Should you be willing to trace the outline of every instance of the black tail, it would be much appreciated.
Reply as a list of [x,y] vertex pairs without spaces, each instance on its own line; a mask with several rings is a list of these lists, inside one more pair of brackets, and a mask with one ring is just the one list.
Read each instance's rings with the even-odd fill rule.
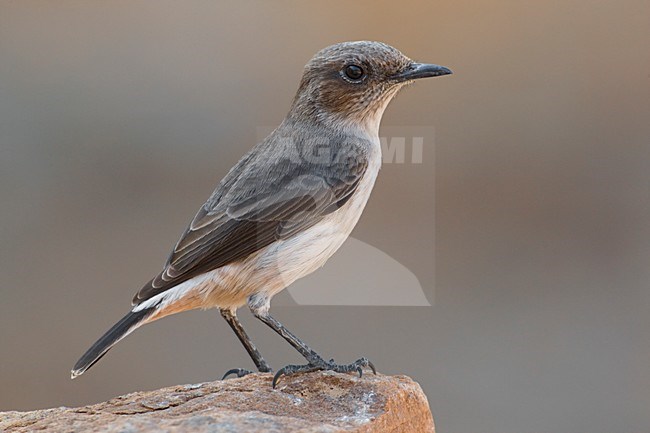
[[82,374],[99,360],[118,342],[137,328],[154,312],[155,308],[150,308],[128,313],[87,350],[74,366],[71,372],[72,379]]

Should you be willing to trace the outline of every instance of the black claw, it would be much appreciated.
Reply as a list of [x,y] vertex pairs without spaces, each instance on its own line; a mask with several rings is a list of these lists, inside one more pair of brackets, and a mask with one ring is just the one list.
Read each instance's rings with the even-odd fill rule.
[[239,378],[240,378],[252,373],[253,372],[245,369],[237,368],[233,368],[235,369],[228,370],[223,376],[221,380],[225,380],[226,378],[232,374],[234,374]]
[[285,374],[285,368],[281,368],[274,376],[272,382],[272,388],[275,389],[278,381],[279,381],[280,377]]

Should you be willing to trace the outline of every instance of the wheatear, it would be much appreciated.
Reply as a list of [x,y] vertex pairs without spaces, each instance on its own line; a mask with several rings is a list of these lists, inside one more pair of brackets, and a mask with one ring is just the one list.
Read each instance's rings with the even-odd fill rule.
[[[287,116],[277,129],[250,151],[231,169],[193,219],[174,248],[162,271],[135,295],[131,311],[89,348],[72,369],[72,378],[81,375],[104,355],[115,344],[140,326],[174,313],[199,308],[206,309],[216,307],[237,335],[260,372],[272,371],[242,327],[236,316],[237,309],[247,303],[254,316],[278,333],[308,361],[307,365],[289,365],[279,370],[274,377],[273,387],[282,375],[318,370],[361,373],[363,367],[375,368],[365,357],[344,366],[325,360],[269,314],[270,299],[296,280],[320,268],[341,245],[355,226],[367,202],[381,165],[381,151],[378,130],[385,107],[402,87],[416,79],[451,74],[449,69],[437,65],[416,63],[391,46],[379,42],[360,41],[336,44],[321,50],[307,63],[297,92]],[[241,376],[250,372],[241,368],[226,372]]]

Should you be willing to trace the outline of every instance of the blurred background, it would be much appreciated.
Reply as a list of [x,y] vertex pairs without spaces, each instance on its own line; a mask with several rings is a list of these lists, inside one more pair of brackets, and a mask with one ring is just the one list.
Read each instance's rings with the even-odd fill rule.
[[[386,111],[382,128],[435,128],[435,139],[425,139],[422,164],[386,164],[354,237],[398,261],[416,276],[432,307],[297,306],[285,292],[274,309],[276,317],[323,354],[346,362],[365,354],[385,374],[408,374],[421,384],[427,395],[440,433],[636,433],[650,430],[650,224],[650,55],[650,3],[646,0],[457,1],[451,2],[318,1],[234,2],[188,1],[1,1],[0,11],[0,411],[95,403],[126,392],[217,379],[229,368],[253,365],[217,311],[182,313],[139,329],[81,378],[71,382],[68,371],[82,352],[129,309],[132,294],[160,269],[182,230],[227,170],[258,138],[258,129],[278,124],[286,113],[306,61],[320,48],[339,41],[363,39],[387,41],[414,59],[450,66],[456,75],[420,82],[401,93]],[[242,310],[243,323],[274,368],[303,360],[282,340]],[[302,284],[318,287],[337,267],[330,264]],[[349,292],[373,278],[365,271],[348,277]],[[368,257],[358,256],[359,266],[368,267]]]

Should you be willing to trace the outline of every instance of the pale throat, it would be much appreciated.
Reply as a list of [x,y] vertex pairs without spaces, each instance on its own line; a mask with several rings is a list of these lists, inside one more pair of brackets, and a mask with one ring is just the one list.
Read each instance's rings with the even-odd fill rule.
[[379,128],[384,113],[392,97],[392,96],[382,101],[376,106],[361,115],[333,115],[329,113],[325,116],[327,124],[335,129],[343,130],[354,135],[360,134],[374,142],[379,140]]
[[401,87],[401,86],[392,89],[379,101],[371,107],[360,117],[351,119],[355,126],[363,131],[365,131],[368,136],[374,140],[379,140],[379,130],[381,121],[384,113],[389,103],[390,103]]

